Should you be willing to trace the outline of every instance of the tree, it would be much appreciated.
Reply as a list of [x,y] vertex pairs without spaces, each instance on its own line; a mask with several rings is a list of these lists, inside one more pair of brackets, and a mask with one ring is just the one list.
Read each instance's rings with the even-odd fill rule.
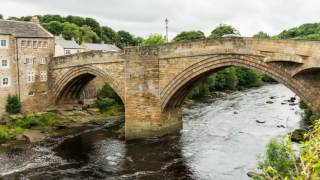
[[173,42],[179,42],[192,40],[201,39],[205,39],[205,34],[201,31],[186,31],[179,33],[175,38],[174,36]]
[[165,39],[162,35],[158,34],[150,34],[147,39],[145,39],[142,43],[142,45],[146,46],[153,45],[158,45],[163,44],[165,43]]
[[72,15],[68,16],[65,18],[66,23],[67,22],[69,22],[77,25],[81,27],[82,26],[86,25],[86,22],[84,18],[77,16],[70,16]]
[[117,42],[116,42],[118,47],[122,48],[126,46],[137,46],[138,44],[138,43],[134,37],[134,36],[130,34],[130,33],[126,31],[120,30],[119,32],[118,30],[117,37]]
[[63,29],[63,24],[57,21],[52,21],[48,23],[43,23],[42,26],[47,30],[54,35],[60,35],[62,33]]
[[53,21],[57,21],[61,23],[65,22],[63,17],[62,17],[59,15],[46,15],[42,16],[38,16],[39,19],[41,23],[48,23]]
[[86,25],[92,28],[92,29],[95,33],[100,35],[101,31],[100,25],[95,19],[91,18],[87,18],[89,17],[85,18],[85,25]]
[[1,13],[0,15],[0,19],[3,19],[3,15]]
[[282,31],[277,37],[281,39],[295,38],[304,39],[312,39],[316,40],[320,39],[320,23],[307,23],[309,24],[304,24],[298,27],[296,27],[286,30]]
[[213,38],[218,38],[224,36],[222,35],[233,34],[240,35],[239,31],[237,30],[233,27],[229,25],[224,24],[220,24],[219,26],[214,29],[211,33],[210,37]]
[[81,35],[80,38],[80,42],[93,43],[98,43],[100,42],[100,38],[98,37],[96,33],[91,30],[91,27],[87,26],[84,26],[80,28]]
[[271,37],[266,33],[262,31],[259,32],[253,36],[254,38],[267,39]]
[[103,26],[102,28],[101,26],[101,35],[100,37],[103,42],[104,40],[104,43],[112,44],[116,43],[117,39],[117,33],[111,28],[107,26]]
[[70,40],[73,39],[79,43],[80,41],[80,28],[76,25],[68,22],[64,22],[66,23],[63,23],[63,29],[62,34],[64,39]]
[[19,21],[19,18],[11,16],[6,19],[9,20]]
[[7,97],[6,112],[7,112],[11,114],[15,114],[20,113],[21,109],[21,103],[19,99],[16,95],[10,95]]

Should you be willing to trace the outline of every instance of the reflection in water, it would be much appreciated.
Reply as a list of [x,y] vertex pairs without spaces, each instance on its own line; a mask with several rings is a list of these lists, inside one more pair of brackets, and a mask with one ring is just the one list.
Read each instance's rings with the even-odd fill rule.
[[[184,129],[179,133],[156,139],[125,142],[116,138],[110,130],[103,129],[87,133],[65,141],[53,149],[41,146],[25,148],[22,152],[18,151],[13,155],[11,150],[10,156],[0,152],[0,164],[24,157],[20,160],[5,167],[0,167],[0,174],[4,174],[15,169],[17,173],[10,173],[3,179],[60,179],[64,178],[71,179],[140,179],[144,180],[157,179],[217,179],[221,180],[228,179],[248,179],[245,174],[250,170],[254,170],[256,166],[256,155],[264,151],[265,144],[272,138],[280,137],[300,126],[300,110],[296,105],[282,104],[294,94],[281,85],[269,85],[263,87],[242,92],[236,92],[226,97],[201,103],[197,103],[191,107],[185,108],[183,121]],[[284,125],[285,128],[278,128],[277,125]],[[271,100],[274,104],[266,104]],[[257,121],[265,121],[265,123],[257,123]]]

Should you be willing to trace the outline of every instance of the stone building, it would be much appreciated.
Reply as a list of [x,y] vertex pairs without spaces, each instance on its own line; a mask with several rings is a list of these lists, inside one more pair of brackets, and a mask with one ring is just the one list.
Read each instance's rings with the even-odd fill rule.
[[0,20],[0,114],[5,111],[6,99],[9,94],[16,95],[20,98],[23,106],[23,111],[37,111],[41,110],[49,105],[48,80],[47,82],[48,70],[48,64],[53,57],[54,49],[54,37],[42,27],[39,24],[36,18],[33,18],[33,22],[25,22],[5,20]]
[[85,50],[82,47],[73,40],[66,40],[62,37],[58,36],[55,36],[55,51],[54,56],[61,56],[73,54],[82,52]]

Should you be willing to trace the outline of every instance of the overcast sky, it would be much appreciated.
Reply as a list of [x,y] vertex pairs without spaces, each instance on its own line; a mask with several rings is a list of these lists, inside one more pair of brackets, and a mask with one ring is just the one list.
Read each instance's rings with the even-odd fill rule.
[[203,31],[208,35],[212,29],[221,23],[229,24],[238,29],[243,36],[251,36],[257,32],[262,30],[272,35],[276,34],[285,29],[309,22],[316,22],[320,21],[320,0],[0,0],[0,13],[6,17],[11,16],[22,16],[38,14],[42,15],[47,14],[74,15],[96,18],[102,25],[106,25],[118,30],[126,30],[136,35],[144,37],[151,33],[156,33],[165,34],[164,18],[169,18],[169,34],[171,38],[179,32],[189,30],[199,30]]

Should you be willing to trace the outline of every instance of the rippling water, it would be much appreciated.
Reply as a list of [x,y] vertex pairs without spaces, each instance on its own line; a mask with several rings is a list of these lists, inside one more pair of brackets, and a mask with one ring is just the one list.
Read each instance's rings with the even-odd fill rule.
[[[284,86],[276,84],[234,93],[219,99],[210,99],[184,109],[183,130],[179,133],[161,138],[127,142],[117,139],[113,133],[106,129],[97,130],[66,140],[55,148],[43,146],[18,147],[12,150],[0,152],[0,175],[4,179],[102,179],[139,179],[143,180],[170,179],[201,179],[234,180],[249,179],[245,174],[251,170],[255,170],[257,154],[264,151],[266,143],[272,138],[279,138],[291,131],[301,126],[301,110],[296,106],[284,101],[295,95]],[[257,120],[266,122],[262,124],[256,122]],[[272,104],[265,103],[272,100]],[[281,125],[285,127],[276,127]]]

